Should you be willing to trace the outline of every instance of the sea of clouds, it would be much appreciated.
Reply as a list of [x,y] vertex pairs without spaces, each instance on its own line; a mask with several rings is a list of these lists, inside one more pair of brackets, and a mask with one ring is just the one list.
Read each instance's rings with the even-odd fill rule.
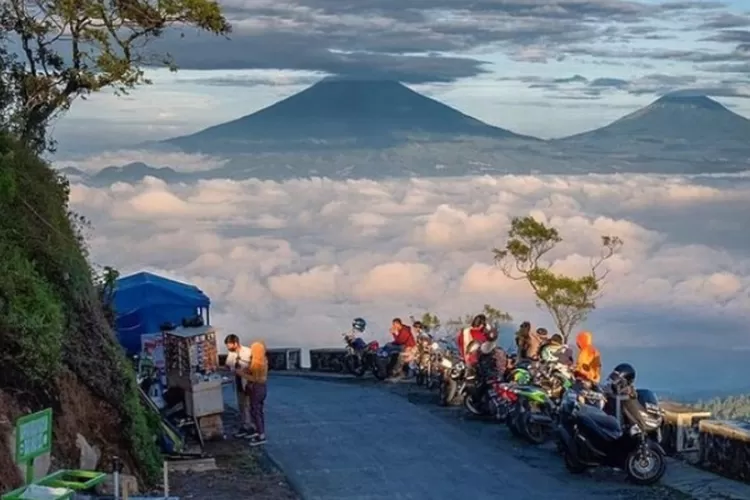
[[515,324],[525,319],[552,330],[550,316],[536,308],[527,283],[507,279],[493,264],[491,249],[503,243],[512,217],[529,214],[558,228],[564,240],[550,255],[557,271],[575,273],[585,270],[591,256],[596,255],[601,234],[617,235],[626,242],[620,254],[609,261],[611,272],[604,297],[585,326],[593,331],[608,366],[626,359],[635,363],[645,384],[677,390],[741,390],[750,376],[750,327],[750,176],[591,175],[587,176],[515,176],[373,181],[292,180],[285,182],[210,180],[191,185],[168,185],[151,177],[136,185],[119,183],[103,189],[74,183],[71,192],[72,208],[92,220],[89,242],[94,263],[118,267],[123,274],[145,269],[199,285],[212,299],[212,322],[224,333],[237,333],[244,339],[263,338],[272,346],[334,347],[342,344],[341,334],[356,315],[367,318],[369,336],[384,342],[392,316],[408,317],[429,310],[444,318],[476,312],[487,302],[513,314]]

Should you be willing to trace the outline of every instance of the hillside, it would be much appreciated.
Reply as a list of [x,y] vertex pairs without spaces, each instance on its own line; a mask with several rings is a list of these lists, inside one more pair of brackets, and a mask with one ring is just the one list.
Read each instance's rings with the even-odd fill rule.
[[101,448],[103,461],[116,454],[124,459],[128,471],[147,483],[157,479],[162,459],[153,441],[150,425],[141,407],[131,367],[123,355],[107,322],[93,279],[81,230],[83,221],[68,211],[68,182],[57,176],[48,165],[0,132],[0,208],[4,216],[0,221],[0,350],[3,368],[0,372],[0,492],[19,486],[21,481],[5,439],[12,430],[12,424],[19,415],[52,407],[54,416],[52,460],[56,467],[78,467],[80,452],[76,446],[77,433],[81,433],[88,443]]
[[166,140],[164,144],[176,147],[183,151],[222,155],[268,151],[311,150],[337,148],[385,148],[410,141],[451,141],[461,137],[474,137],[536,141],[535,139],[492,126],[462,113],[438,101],[422,95],[395,81],[327,78],[296,94],[252,114],[189,135]]

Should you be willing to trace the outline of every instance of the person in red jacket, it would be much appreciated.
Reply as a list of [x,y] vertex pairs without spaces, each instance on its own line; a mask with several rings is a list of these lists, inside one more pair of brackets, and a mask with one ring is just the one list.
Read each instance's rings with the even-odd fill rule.
[[480,345],[487,340],[487,320],[485,314],[480,314],[475,316],[470,327],[466,327],[459,332],[457,343],[460,355],[467,363],[472,364],[471,362],[476,354],[475,352],[473,358],[471,353],[466,352],[466,351],[472,341],[476,341]]
[[410,327],[404,324],[400,318],[394,318],[392,321],[392,326],[390,331],[393,337],[392,343],[400,352],[399,360],[394,370],[397,373],[401,373],[405,364],[411,362],[416,346],[416,341]]

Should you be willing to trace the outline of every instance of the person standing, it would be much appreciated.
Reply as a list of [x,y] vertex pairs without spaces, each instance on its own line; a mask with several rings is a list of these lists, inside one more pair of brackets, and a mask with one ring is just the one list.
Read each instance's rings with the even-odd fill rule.
[[235,373],[235,386],[241,422],[239,430],[233,436],[237,438],[247,438],[255,434],[256,432],[253,426],[250,410],[250,401],[249,396],[246,390],[247,380],[241,374],[250,367],[251,355],[251,348],[241,345],[239,338],[234,334],[230,334],[225,339],[225,344],[229,353],[227,357],[226,367]]
[[250,365],[246,372],[246,378],[247,382],[246,389],[249,398],[250,408],[250,415],[256,432],[249,437],[251,446],[257,446],[266,443],[265,424],[265,418],[264,407],[267,393],[268,362],[265,344],[261,342],[255,342],[250,346],[251,354]]
[[591,332],[583,331],[577,335],[576,342],[579,352],[576,362],[575,371],[576,376],[590,382],[597,384],[601,382],[601,356],[599,350],[593,346],[593,336]]

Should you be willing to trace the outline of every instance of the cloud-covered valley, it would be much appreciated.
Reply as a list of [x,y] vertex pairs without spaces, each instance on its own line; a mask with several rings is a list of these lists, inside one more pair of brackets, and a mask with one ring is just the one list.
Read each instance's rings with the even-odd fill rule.
[[[535,308],[531,292],[523,282],[509,280],[493,265],[491,248],[502,244],[512,216],[530,214],[558,228],[564,240],[551,255],[557,270],[576,274],[586,267],[602,234],[614,234],[626,240],[622,252],[611,260],[606,294],[588,321],[605,355],[608,366],[626,356],[641,363],[643,376],[662,387],[684,386],[699,389],[718,385],[714,377],[741,385],[750,372],[743,360],[750,345],[750,216],[750,176],[673,177],[650,175],[592,176],[520,176],[364,181],[297,180],[282,182],[210,180],[191,185],[169,185],[153,178],[136,185],[116,184],[104,189],[74,184],[71,191],[71,207],[92,220],[89,242],[94,263],[115,266],[124,273],[147,269],[199,285],[213,300],[212,322],[226,333],[235,332],[246,339],[261,336],[274,346],[337,346],[352,317],[365,316],[372,337],[385,341],[389,319],[430,310],[445,318],[476,311],[486,302],[511,312],[516,322],[529,318],[533,324],[551,327],[549,316]],[[704,374],[707,367],[715,371],[708,380]]]

